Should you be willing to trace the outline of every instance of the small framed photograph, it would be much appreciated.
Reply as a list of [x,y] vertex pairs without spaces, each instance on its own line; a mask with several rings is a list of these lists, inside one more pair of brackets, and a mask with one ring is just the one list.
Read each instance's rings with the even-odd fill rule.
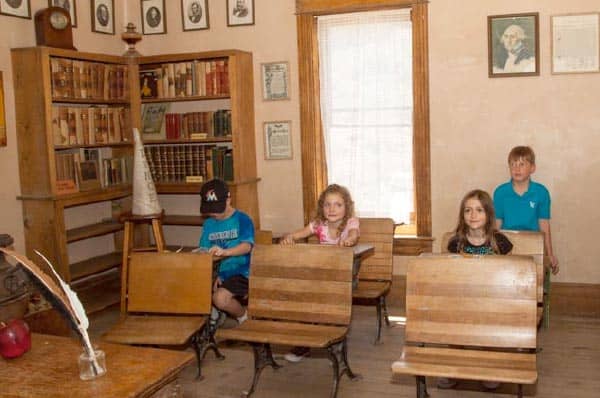
[[538,13],[524,13],[522,14],[513,14],[488,16],[488,77],[496,77],[535,76],[539,76],[539,30]]
[[182,17],[183,31],[201,30],[209,28],[209,17],[207,0],[181,0]]
[[114,15],[114,0],[92,0],[91,16],[92,22],[92,31],[95,32],[114,35],[115,34]]
[[142,26],[143,34],[147,35],[158,34],[164,34],[167,32],[166,19],[166,12],[164,0],[141,0],[141,8]]
[[227,25],[231,26],[254,25],[255,21],[254,12],[254,0],[227,0]]
[[600,13],[586,13],[582,14],[557,15],[551,17],[552,69],[552,74],[575,73],[587,73],[600,72]]
[[27,19],[31,19],[31,13],[30,0],[0,0],[0,14],[5,15],[18,17]]
[[76,3],[76,0],[48,0],[48,7],[59,7],[65,9],[70,15],[72,28],[77,26]]
[[264,122],[263,126],[265,135],[265,160],[273,160],[292,159],[293,155],[292,149],[291,132],[291,121],[272,121],[268,122]]
[[87,161],[83,161],[77,162],[77,176],[79,183],[79,189],[82,191],[88,190],[97,189],[101,187],[101,183],[99,174],[98,165],[97,161],[93,160],[89,160]]
[[273,62],[269,63],[261,63],[263,90],[263,100],[268,101],[290,99],[289,92],[289,62]]

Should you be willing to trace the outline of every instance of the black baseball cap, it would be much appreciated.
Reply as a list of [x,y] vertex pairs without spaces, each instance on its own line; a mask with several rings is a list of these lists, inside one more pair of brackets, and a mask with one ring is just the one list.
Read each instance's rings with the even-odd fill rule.
[[201,204],[200,211],[202,214],[215,213],[221,213],[225,211],[227,198],[229,198],[229,189],[227,184],[223,181],[219,179],[214,179],[207,182],[202,186],[200,194],[201,196]]

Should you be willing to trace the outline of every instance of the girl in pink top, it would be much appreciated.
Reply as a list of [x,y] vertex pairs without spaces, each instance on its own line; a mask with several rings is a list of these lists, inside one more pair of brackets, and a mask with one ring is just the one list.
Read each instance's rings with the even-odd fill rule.
[[358,242],[359,234],[359,221],[354,215],[354,203],[349,192],[345,187],[335,184],[330,184],[319,196],[317,214],[313,221],[303,228],[293,233],[287,235],[281,240],[280,244],[294,244],[296,240],[306,238],[313,235],[317,236],[321,244],[328,244],[346,246],[354,246]]
[[[318,201],[317,215],[314,220],[310,222],[307,226],[293,233],[287,235],[281,240],[280,244],[294,244],[295,240],[307,238],[313,235],[318,237],[320,244],[324,244],[346,246],[353,246],[357,244],[359,236],[359,220],[354,217],[354,203],[349,192],[346,188],[336,184],[330,184],[321,194]],[[290,362],[298,362],[310,354],[310,349],[307,347],[296,346],[283,357]]]

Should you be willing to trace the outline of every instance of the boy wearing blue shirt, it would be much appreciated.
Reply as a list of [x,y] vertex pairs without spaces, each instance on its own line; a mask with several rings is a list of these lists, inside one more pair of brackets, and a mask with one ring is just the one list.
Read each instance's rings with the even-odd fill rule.
[[557,274],[559,270],[558,261],[553,253],[550,223],[550,215],[551,199],[548,191],[542,184],[532,181],[530,176],[535,172],[535,155],[532,149],[526,146],[517,146],[510,151],[508,159],[511,181],[499,185],[494,192],[494,204],[498,229],[540,231],[544,232],[544,242],[546,254],[549,259],[553,274]]
[[204,223],[199,245],[200,249],[209,252],[214,256],[223,257],[219,265],[218,276],[214,284],[213,305],[219,309],[237,318],[239,324],[243,323],[248,317],[245,309],[238,301],[248,295],[248,282],[250,262],[250,253],[254,244],[254,227],[251,218],[244,213],[232,207],[229,189],[226,182],[216,179],[207,182],[201,187],[201,213],[207,217]]

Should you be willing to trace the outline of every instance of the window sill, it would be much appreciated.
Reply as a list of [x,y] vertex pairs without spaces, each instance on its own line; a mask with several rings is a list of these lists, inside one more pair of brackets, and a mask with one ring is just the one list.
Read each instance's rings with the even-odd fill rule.
[[394,237],[393,252],[394,255],[407,256],[417,256],[423,253],[432,253],[432,246],[434,239],[433,237],[421,237],[405,235],[397,235]]

